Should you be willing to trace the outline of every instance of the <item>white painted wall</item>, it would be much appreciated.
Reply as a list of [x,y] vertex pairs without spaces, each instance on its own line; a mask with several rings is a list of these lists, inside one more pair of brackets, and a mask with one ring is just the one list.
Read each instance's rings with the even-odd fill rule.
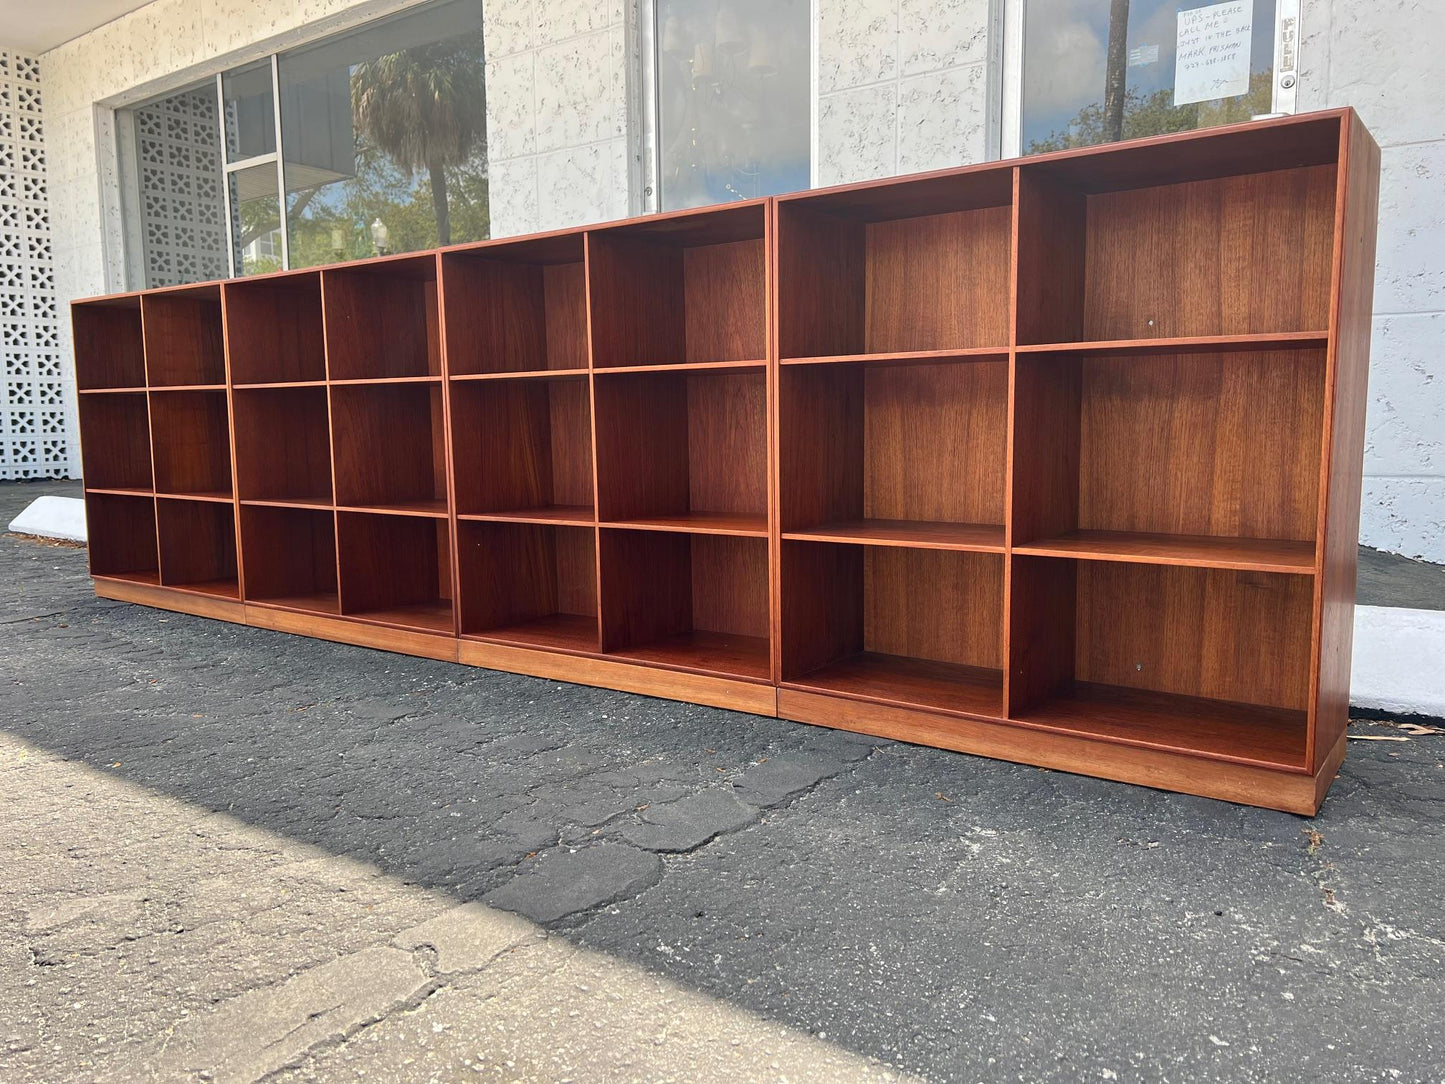
[[990,157],[990,94],[991,0],[818,0],[816,184],[826,185],[978,162]]
[[1382,176],[1361,538],[1367,545],[1445,563],[1445,63],[1445,9],[1438,0],[1302,0],[1299,110],[1349,105],[1356,108],[1382,148]]
[[[1383,148],[1383,183],[1362,540],[1382,548],[1445,562],[1445,101],[1445,17],[1440,0],[1302,0],[1300,109],[1356,105]],[[109,111],[233,65],[407,7],[413,0],[157,0],[43,55],[56,296],[62,301],[114,288],[120,281],[121,237]],[[641,134],[629,128],[625,11],[635,0],[485,0],[489,91],[488,135],[494,232],[500,236],[618,217],[644,202],[629,186],[629,147]],[[982,160],[996,148],[991,106],[1000,36],[996,16],[1006,0],[817,0],[816,182],[827,184]],[[68,326],[61,346],[70,382]]]

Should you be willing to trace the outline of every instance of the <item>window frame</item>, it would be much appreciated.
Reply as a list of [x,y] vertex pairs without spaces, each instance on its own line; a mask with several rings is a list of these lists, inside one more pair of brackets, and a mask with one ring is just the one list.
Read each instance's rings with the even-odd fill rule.
[[[1025,46],[1025,0],[1004,0],[1002,64],[1002,112],[1000,158],[1018,158],[1024,156],[1022,145],[1023,119],[1023,77]],[[1296,111],[1296,94],[1298,78],[1298,50],[1300,19],[1300,0],[1276,0],[1271,114],[1293,115]]]

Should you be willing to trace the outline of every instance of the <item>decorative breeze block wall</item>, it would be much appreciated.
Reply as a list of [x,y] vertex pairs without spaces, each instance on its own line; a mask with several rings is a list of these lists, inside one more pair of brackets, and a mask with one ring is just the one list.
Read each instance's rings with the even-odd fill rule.
[[64,477],[71,473],[52,255],[51,221],[48,203],[39,62],[34,58],[0,48],[0,480]]

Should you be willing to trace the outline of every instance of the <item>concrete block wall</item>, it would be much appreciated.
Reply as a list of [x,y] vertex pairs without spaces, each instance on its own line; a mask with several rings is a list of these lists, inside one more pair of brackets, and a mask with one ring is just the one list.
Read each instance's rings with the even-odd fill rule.
[[978,162],[989,158],[990,126],[988,119],[992,0],[818,0],[816,184],[827,185]]
[[1298,109],[1305,110],[1348,105],[1356,108],[1382,148],[1382,171],[1369,404],[1361,533],[1366,545],[1445,563],[1445,66],[1438,60],[1445,49],[1445,12],[1438,0],[1303,0]]

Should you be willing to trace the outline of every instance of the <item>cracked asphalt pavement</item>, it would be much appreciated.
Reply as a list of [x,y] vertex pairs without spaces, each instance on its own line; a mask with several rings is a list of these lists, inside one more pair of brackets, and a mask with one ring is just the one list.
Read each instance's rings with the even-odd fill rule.
[[[1354,725],[1349,757],[1319,817],[1310,820],[717,710],[335,645],[95,599],[80,551],[0,536],[0,1080],[844,1080],[1439,1081],[1445,1078],[1445,735],[1411,734],[1385,721]],[[33,495],[34,487],[0,487],[0,523]]]

